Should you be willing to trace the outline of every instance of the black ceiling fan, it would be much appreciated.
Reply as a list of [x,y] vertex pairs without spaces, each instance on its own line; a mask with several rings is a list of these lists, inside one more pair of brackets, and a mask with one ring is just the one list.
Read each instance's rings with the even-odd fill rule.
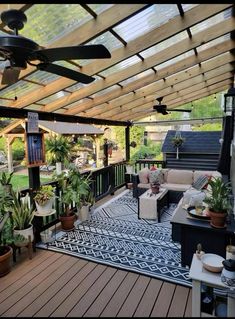
[[[111,55],[107,48],[101,44],[95,45],[80,45],[76,46],[51,48],[47,49],[42,47],[32,40],[17,34],[22,29],[27,21],[27,18],[24,12],[19,10],[11,9],[12,10],[5,11],[1,13],[1,19],[4,25],[6,25],[15,33],[11,35],[8,34],[0,36],[0,55],[1,61],[8,61],[9,65],[4,68],[2,79],[2,84],[13,84],[17,82],[19,78],[20,71],[27,68],[27,64],[35,66],[37,69],[56,74],[80,82],[87,84],[95,80],[93,77],[53,63],[54,61],[80,59],[97,59],[110,58]],[[37,64],[33,64],[31,61],[36,61],[36,60],[41,62]]]
[[161,104],[161,103],[163,99],[163,97],[159,97],[158,99],[157,97],[157,102],[158,100],[159,104],[153,106],[153,109],[157,111],[157,113],[160,113],[164,115],[170,114],[168,113],[174,111],[181,112],[190,112],[193,110],[187,109],[167,109],[167,105],[163,104]]

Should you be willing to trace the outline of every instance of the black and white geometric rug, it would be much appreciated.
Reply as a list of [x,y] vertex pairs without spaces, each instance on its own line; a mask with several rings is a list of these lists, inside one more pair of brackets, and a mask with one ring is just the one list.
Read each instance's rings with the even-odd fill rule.
[[[162,215],[162,223],[150,220],[138,219],[137,212],[137,199],[133,198],[132,191],[127,190],[118,196],[95,210],[88,221],[76,224],[76,230],[68,232],[61,232],[56,235],[56,240],[48,244],[48,249],[59,252],[68,254],[100,263],[135,272],[157,278],[163,280],[191,287],[191,281],[188,276],[189,269],[181,266],[180,244],[176,243],[171,240],[171,229],[170,218],[176,206],[175,204],[170,205],[169,209],[163,208],[165,210]],[[45,244],[39,244],[38,248],[46,248]]]

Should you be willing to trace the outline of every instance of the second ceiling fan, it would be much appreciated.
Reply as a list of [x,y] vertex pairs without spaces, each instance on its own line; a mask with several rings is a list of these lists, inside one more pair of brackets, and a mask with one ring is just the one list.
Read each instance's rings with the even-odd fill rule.
[[189,109],[167,109],[167,105],[163,104],[161,104],[161,103],[163,99],[163,97],[159,97],[158,99],[157,97],[157,102],[158,100],[159,104],[153,106],[153,109],[158,112],[156,113],[160,113],[164,115],[170,114],[168,113],[174,111],[181,112],[190,112],[193,110]]

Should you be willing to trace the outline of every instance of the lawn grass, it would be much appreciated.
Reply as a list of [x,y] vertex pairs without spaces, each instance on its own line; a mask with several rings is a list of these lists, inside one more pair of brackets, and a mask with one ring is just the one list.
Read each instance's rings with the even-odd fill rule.
[[[14,190],[19,190],[24,188],[28,188],[29,186],[29,179],[28,175],[26,175],[16,174],[12,176],[11,182]],[[51,181],[51,177],[45,177],[40,176],[40,179],[41,183],[44,182]]]

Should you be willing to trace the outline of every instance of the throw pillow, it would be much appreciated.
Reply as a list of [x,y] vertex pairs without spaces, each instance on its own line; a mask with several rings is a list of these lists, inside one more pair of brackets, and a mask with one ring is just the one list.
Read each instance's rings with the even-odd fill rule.
[[200,176],[199,176],[197,180],[192,184],[192,187],[198,190],[200,190],[204,188],[208,183],[208,177],[206,175],[202,175]]
[[207,178],[207,182],[205,186],[204,185],[203,189],[207,189],[209,181],[212,179],[212,175],[207,175],[206,173]]
[[150,169],[150,171],[154,171],[158,169],[153,165]]
[[138,174],[139,174],[139,179],[140,183],[147,184],[149,183],[149,172],[150,172],[148,168],[147,167],[142,169],[141,169]]
[[149,181],[150,183],[157,182],[157,180],[160,184],[164,183],[164,178],[163,174],[160,169],[156,170],[153,170],[149,172]]

